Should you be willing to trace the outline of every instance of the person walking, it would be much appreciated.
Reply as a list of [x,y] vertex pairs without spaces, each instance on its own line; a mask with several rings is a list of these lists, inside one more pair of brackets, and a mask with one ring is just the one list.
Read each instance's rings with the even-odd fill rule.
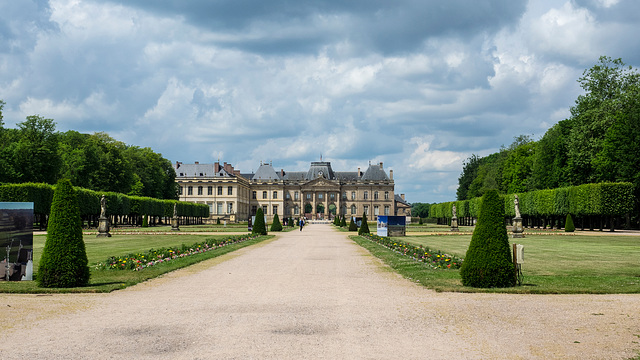
[[300,230],[301,232],[303,228],[305,223],[304,221],[304,217],[301,217],[299,223]]

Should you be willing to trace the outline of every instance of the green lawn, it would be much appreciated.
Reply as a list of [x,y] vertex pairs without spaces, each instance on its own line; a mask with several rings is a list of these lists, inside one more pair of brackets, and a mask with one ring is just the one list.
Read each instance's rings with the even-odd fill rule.
[[[36,281],[8,282],[0,281],[0,292],[44,293],[59,292],[107,292],[127,287],[177,269],[185,267],[259,242],[274,237],[270,235],[237,244],[227,246],[211,251],[175,260],[138,271],[128,270],[97,270],[95,264],[104,261],[112,256],[121,256],[138,252],[145,252],[150,249],[195,244],[209,238],[224,238],[225,235],[116,235],[109,238],[99,238],[94,235],[85,235],[84,238],[88,260],[91,271],[91,277],[89,286],[81,288],[67,289],[45,289],[37,287]],[[36,235],[34,239],[34,272],[37,272],[38,264],[46,238],[46,235]]]
[[[412,278],[426,286],[441,291],[479,291],[525,293],[640,293],[640,236],[614,235],[586,235],[566,236],[558,235],[529,235],[522,239],[509,239],[524,245],[524,261],[522,268],[524,277],[522,286],[505,289],[476,289],[461,286],[459,270],[430,270],[419,264],[412,264],[412,260],[403,259],[379,246],[361,241],[358,242],[388,263],[406,277]],[[400,241],[404,241],[429,247],[433,250],[440,250],[457,256],[464,257],[471,238],[471,233],[466,235],[428,236],[409,236],[396,238]]]

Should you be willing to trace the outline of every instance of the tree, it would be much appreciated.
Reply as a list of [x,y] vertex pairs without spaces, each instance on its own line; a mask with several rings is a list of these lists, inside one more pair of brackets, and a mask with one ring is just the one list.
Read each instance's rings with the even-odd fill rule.
[[363,213],[363,216],[361,225],[358,231],[358,235],[368,234],[370,233],[367,220],[366,213]]
[[573,232],[575,231],[575,227],[573,222],[571,214],[567,214],[566,220],[565,223],[565,232]]
[[82,223],[75,192],[69,180],[64,179],[59,181],[55,189],[51,206],[51,212],[48,224],[46,242],[40,259],[37,280],[40,287],[75,287],[88,285],[90,274],[82,231]]
[[[480,159],[476,154],[472,154],[468,159],[464,161],[463,166],[463,170],[458,180],[459,185],[456,192],[457,196],[457,200],[465,200],[469,199],[468,194],[469,188],[476,177],[478,173],[478,169],[480,165]],[[416,215],[422,217],[429,217],[428,216]],[[413,214],[417,214],[413,210],[412,211]]]
[[358,231],[357,225],[356,224],[352,216],[350,219],[349,228],[347,229],[351,232],[352,230],[353,232]]
[[18,177],[17,182],[39,182],[52,184],[56,182],[58,177],[58,171],[60,164],[60,160],[57,149],[58,147],[57,132],[55,130],[55,122],[51,119],[46,119],[37,115],[32,116],[28,116],[25,121],[18,124],[18,135],[17,142],[12,145],[12,150],[14,162],[13,168],[17,173]]
[[567,152],[568,140],[570,136],[571,126],[570,120],[562,120],[550,128],[537,143],[536,150],[533,159],[532,172],[529,182],[533,190],[551,189],[561,187],[565,187],[570,185],[567,170],[567,166],[568,156]]
[[261,235],[267,235],[266,225],[264,219],[264,214],[262,210],[262,208],[258,207],[255,217],[255,222],[253,226],[252,234]]
[[273,222],[271,226],[270,231],[282,231],[283,228],[281,223],[279,220],[278,214],[275,214],[274,217]]
[[482,198],[482,203],[476,227],[473,233],[472,238],[460,271],[463,286],[487,288],[494,287],[507,287],[514,286],[516,282],[507,232],[504,223],[505,214],[503,201],[496,190],[489,190]]
[[526,135],[520,135],[514,139],[514,141],[508,149],[508,153],[503,163],[502,180],[502,184],[501,189],[508,194],[530,191],[529,178],[532,171],[533,157],[535,153],[536,143],[532,141],[530,137]]
[[342,215],[342,219],[341,222],[340,227],[345,227],[347,226],[345,217],[346,216]]
[[429,216],[430,204],[428,203],[412,203],[412,205],[411,214],[420,218],[428,218]]

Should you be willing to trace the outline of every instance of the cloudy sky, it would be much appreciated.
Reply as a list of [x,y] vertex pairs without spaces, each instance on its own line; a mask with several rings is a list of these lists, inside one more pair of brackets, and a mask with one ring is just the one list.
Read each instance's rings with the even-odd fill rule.
[[128,144],[151,148],[173,162],[227,162],[244,172],[255,171],[262,160],[289,171],[304,171],[322,156],[337,171],[352,171],[382,161],[386,170],[393,169],[397,193],[405,193],[409,202],[437,202],[453,200],[463,161],[472,154],[487,155],[510,143],[516,135],[527,134],[538,140],[550,126],[565,118],[581,90],[576,80],[603,55],[619,58],[636,69],[640,64],[640,0],[393,0],[125,0],[22,0],[0,2],[0,99],[5,100],[5,127],[12,127],[34,113],[56,121],[58,131],[105,132]]

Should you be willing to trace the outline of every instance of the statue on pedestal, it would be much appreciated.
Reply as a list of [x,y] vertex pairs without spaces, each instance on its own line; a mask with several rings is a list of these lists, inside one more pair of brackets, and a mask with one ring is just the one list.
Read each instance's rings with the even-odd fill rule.
[[177,211],[177,205],[178,204],[174,203],[173,212],[173,216],[171,220],[171,230],[174,231],[180,231],[178,222]]
[[522,221],[521,215],[519,207],[519,198],[517,194],[514,197],[514,203],[515,217],[513,220],[513,231],[512,229],[513,234],[512,237],[515,238],[524,238],[523,230]]
[[458,226],[457,219],[456,208],[455,203],[452,207],[452,214],[451,227],[450,231],[454,232],[459,231]]
[[516,194],[514,199],[515,215],[516,218],[521,218],[521,215],[519,207],[519,198],[517,194]]
[[99,220],[98,234],[97,237],[111,237],[110,231],[110,227],[109,220],[106,215],[106,198],[104,194],[103,194],[100,200],[101,210]]

